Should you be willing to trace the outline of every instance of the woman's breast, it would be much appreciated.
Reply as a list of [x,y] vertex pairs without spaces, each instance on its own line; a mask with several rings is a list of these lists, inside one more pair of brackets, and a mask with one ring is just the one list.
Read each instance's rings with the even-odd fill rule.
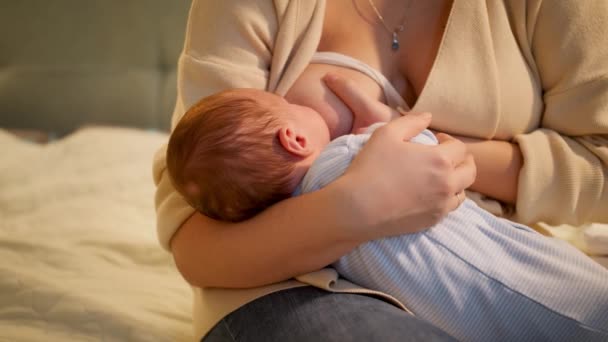
[[330,130],[332,139],[338,136],[346,134],[351,132],[353,121],[353,115],[351,111],[324,83],[322,79],[328,72],[331,72],[352,80],[356,83],[359,88],[372,98],[385,102],[384,93],[380,86],[372,79],[366,75],[356,70],[338,66],[325,64],[309,64],[287,93],[285,97],[289,102],[300,105],[311,107],[321,114],[327,123]]

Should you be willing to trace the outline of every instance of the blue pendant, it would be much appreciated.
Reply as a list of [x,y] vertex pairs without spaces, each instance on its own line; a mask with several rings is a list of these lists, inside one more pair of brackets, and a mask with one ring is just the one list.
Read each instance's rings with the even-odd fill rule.
[[397,32],[393,32],[393,36],[392,43],[391,47],[393,51],[397,51],[399,48],[400,47],[399,42],[397,38]]

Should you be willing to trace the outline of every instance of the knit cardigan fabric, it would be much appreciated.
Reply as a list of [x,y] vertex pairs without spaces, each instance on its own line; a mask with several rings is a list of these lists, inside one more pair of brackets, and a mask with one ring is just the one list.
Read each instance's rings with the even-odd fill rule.
[[[432,128],[449,133],[480,138],[507,140],[519,144],[524,160],[519,177],[517,205],[508,218],[527,224],[539,222],[580,224],[586,222],[608,222],[608,35],[604,32],[608,24],[608,1],[602,0],[520,1],[454,0],[441,44],[426,83],[412,110],[433,112]],[[194,0],[190,11],[184,47],[178,66],[178,95],[172,122],[174,127],[187,108],[202,97],[227,88],[246,87],[263,89],[284,95],[306,67],[317,48],[322,32],[325,0],[230,0],[214,1]],[[324,269],[288,281],[254,289],[236,290],[194,288],[194,317],[195,335],[200,338],[227,314],[250,301],[278,290],[309,284],[332,291],[370,292],[340,278],[333,269]],[[157,152],[153,166],[156,191],[157,229],[161,245],[169,251],[170,239],[180,226],[194,211],[173,188],[166,171],[166,145]],[[400,306],[389,295],[384,297]]]

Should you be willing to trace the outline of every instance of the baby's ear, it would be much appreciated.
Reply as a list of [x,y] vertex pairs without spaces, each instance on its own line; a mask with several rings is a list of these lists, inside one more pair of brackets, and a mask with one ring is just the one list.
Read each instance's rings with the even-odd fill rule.
[[280,129],[278,133],[279,140],[283,148],[290,153],[297,156],[302,157],[308,157],[313,151],[310,145],[306,136],[298,132],[291,127],[285,126]]

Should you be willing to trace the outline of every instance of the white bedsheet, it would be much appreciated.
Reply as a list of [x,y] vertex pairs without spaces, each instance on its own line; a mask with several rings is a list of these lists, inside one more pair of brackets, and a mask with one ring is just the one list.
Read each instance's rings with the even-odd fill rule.
[[538,225],[541,231],[550,235],[567,241],[579,249],[587,254],[593,259],[608,269],[608,224],[590,223],[579,227],[568,225],[551,226],[543,224]]
[[183,341],[191,339],[191,292],[176,270],[168,253],[161,250],[156,240],[153,203],[154,186],[151,177],[152,154],[166,139],[166,135],[135,130],[111,128],[87,128],[47,145],[37,145],[24,142],[0,130],[0,341]]

